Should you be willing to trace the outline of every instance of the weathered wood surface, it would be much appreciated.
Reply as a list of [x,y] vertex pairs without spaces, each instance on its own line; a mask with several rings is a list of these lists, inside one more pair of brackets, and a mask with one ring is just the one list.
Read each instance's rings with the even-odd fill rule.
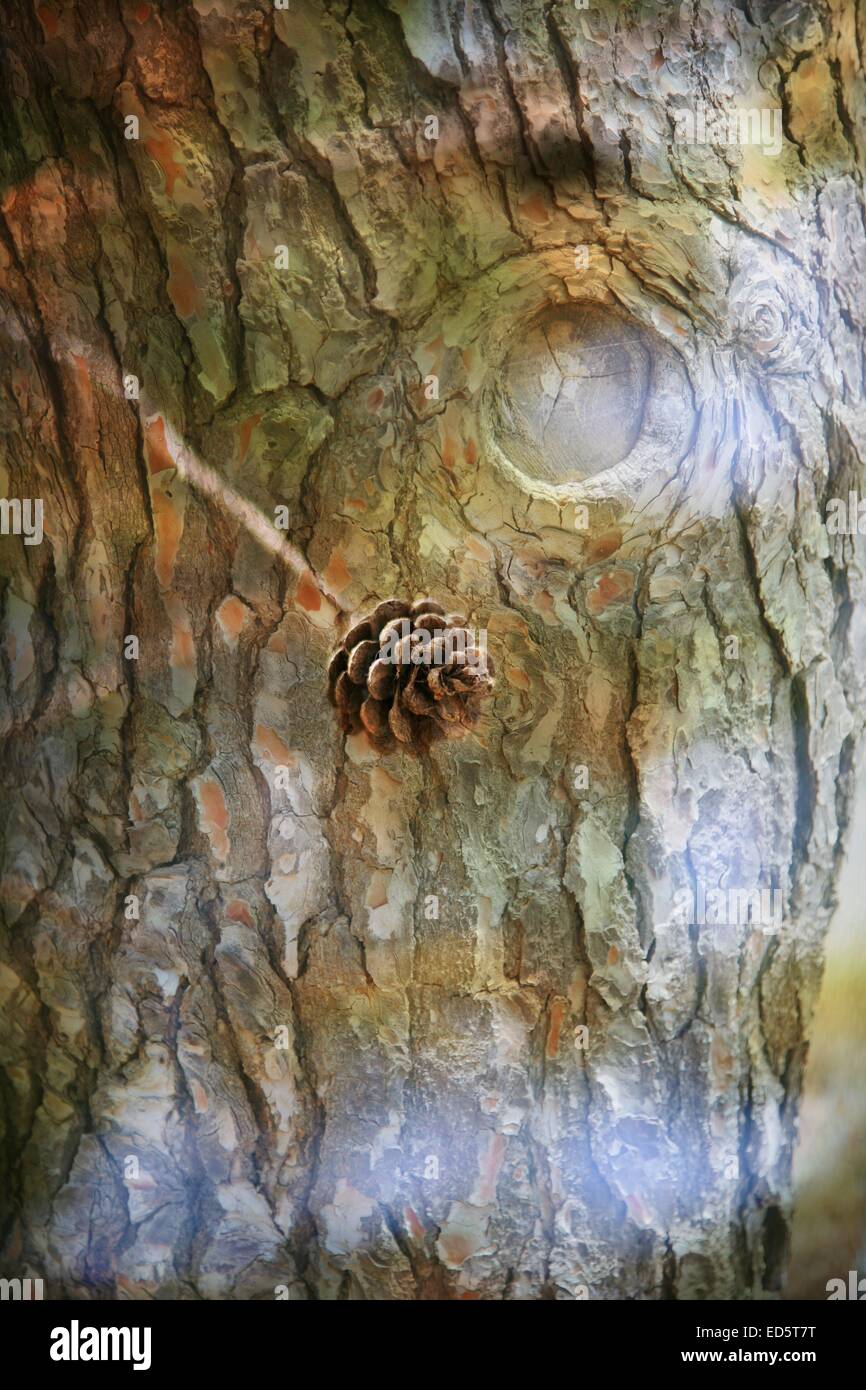
[[[862,487],[866,241],[863,200],[865,14],[852,3],[567,4],[525,0],[292,0],[289,11],[246,0],[154,5],[127,0],[9,0],[4,12],[2,190],[3,496],[45,499],[45,541],[0,537],[3,571],[2,1231],[4,1272],[42,1274],[59,1296],[333,1298],[724,1298],[778,1291],[783,1273],[796,1108],[864,705],[862,548],[856,537],[827,536],[825,500]],[[417,757],[343,739],[325,699],[325,662],[353,619],[390,594],[437,594],[488,632],[499,688],[476,734]],[[682,890],[753,887],[781,893],[781,927],[691,925],[674,907]],[[675,112],[778,109],[782,147],[693,145],[675,140]]]

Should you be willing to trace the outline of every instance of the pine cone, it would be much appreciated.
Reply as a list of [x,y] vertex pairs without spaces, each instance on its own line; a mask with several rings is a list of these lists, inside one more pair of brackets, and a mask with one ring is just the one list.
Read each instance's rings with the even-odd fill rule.
[[328,665],[329,697],[337,709],[344,732],[353,733],[364,729],[377,751],[390,752],[398,743],[420,752],[438,737],[459,737],[478,721],[480,701],[493,694],[493,664],[460,614],[447,614],[443,606],[429,597],[413,602],[388,598],[349,630]]

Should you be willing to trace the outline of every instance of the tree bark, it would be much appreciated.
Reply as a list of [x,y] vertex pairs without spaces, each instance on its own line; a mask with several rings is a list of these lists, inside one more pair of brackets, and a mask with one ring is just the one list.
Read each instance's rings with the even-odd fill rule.
[[[826,502],[864,488],[864,10],[847,2],[666,5],[485,0],[138,3],[134,0],[8,0],[2,148],[3,496],[44,501],[44,541],[2,535],[3,584],[2,1261],[5,1273],[43,1276],[55,1297],[371,1299],[739,1298],[778,1294],[784,1277],[796,1112],[864,711],[862,548],[857,535],[828,534]],[[435,596],[488,632],[498,691],[476,734],[420,754],[375,752],[363,734],[344,739],[325,700],[325,663],[352,622],[388,595]],[[779,112],[780,146],[678,138],[678,113]],[[743,921],[729,904],[763,889],[774,913]]]

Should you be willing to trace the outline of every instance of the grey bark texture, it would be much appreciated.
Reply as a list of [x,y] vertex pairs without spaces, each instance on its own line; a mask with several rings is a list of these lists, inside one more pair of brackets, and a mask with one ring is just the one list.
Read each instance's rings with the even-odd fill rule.
[[[864,708],[862,541],[826,529],[826,500],[863,488],[865,10],[852,3],[569,4],[529,0],[292,0],[287,10],[252,0],[149,4],[128,0],[9,0],[4,10],[1,271],[3,496],[44,501],[44,541],[0,536],[2,563],[2,1272],[43,1276],[55,1297],[371,1299],[729,1298],[774,1296],[783,1285],[797,1104]],[[341,735],[324,695],[327,658],[355,618],[386,597],[430,593],[488,631],[498,684],[476,733],[417,756]],[[778,112],[780,145],[678,139],[681,113]],[[782,921],[707,925],[677,905],[717,889],[778,892]]]

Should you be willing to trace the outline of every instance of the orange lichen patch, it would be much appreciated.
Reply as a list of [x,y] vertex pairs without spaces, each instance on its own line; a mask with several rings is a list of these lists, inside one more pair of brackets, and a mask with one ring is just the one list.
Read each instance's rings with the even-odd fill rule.
[[630,570],[611,570],[599,576],[587,597],[586,603],[588,612],[592,615],[597,615],[611,605],[630,600],[633,591],[634,577]]
[[525,672],[516,666],[505,666],[505,672],[506,676],[510,683],[523,690],[527,691],[531,689],[531,683]]
[[464,450],[464,456],[467,463],[470,467],[476,465],[478,454],[476,440],[470,439],[467,443]]
[[234,899],[226,906],[226,915],[231,921],[238,922],[250,928],[254,926],[253,918],[247,903],[240,899]]
[[406,1224],[412,1235],[415,1239],[420,1240],[424,1238],[424,1228],[418,1216],[412,1207],[407,1205],[404,1209],[404,1217]]
[[547,224],[550,220],[550,212],[543,195],[539,194],[517,205],[519,212],[529,220],[539,225]]
[[456,458],[456,452],[457,446],[455,440],[450,435],[446,434],[443,442],[442,453],[442,461],[444,465],[449,471],[453,470]]
[[202,314],[204,306],[203,295],[195,279],[192,271],[184,259],[178,253],[170,253],[168,258],[169,276],[166,289],[179,315],[185,319]]
[[239,461],[242,465],[246,458],[250,443],[252,434],[254,430],[260,422],[262,418],[261,414],[254,414],[249,417],[240,425],[239,432]]
[[346,507],[361,511],[366,510],[366,504],[361,498],[347,498],[345,502]]
[[474,558],[485,563],[491,560],[493,552],[490,546],[476,537],[469,536],[466,541],[466,549]]
[[[49,223],[56,222],[62,225],[65,202],[49,172],[40,170],[33,177],[11,185],[2,200],[3,213],[16,223],[30,217],[34,225],[38,217]],[[46,228],[38,227],[39,233],[45,240]],[[4,251],[4,264],[8,263]],[[60,234],[58,229],[53,235]]]
[[230,846],[227,832],[230,818],[222,786],[216,779],[201,777],[195,784],[194,791],[199,810],[199,823],[203,832],[209,839],[214,856],[224,863],[228,855]]
[[555,598],[546,590],[542,590],[533,596],[533,606],[538,612],[547,613],[553,612],[555,608]]
[[564,999],[554,999],[550,1008],[550,1020],[547,1039],[546,1051],[549,1058],[557,1057],[562,1025],[566,1006]]
[[478,1291],[470,1291],[468,1290],[461,1293],[458,1301],[480,1301],[482,1297],[481,1293]]
[[232,647],[236,646],[238,638],[250,615],[250,611],[244,603],[235,595],[230,595],[220,606],[216,613],[216,618],[223,637],[227,644]]
[[152,506],[156,536],[154,566],[159,584],[165,590],[170,586],[183,529],[183,518],[182,507],[178,500],[161,490],[154,490],[152,494]]
[[314,578],[310,572],[305,572],[300,578],[296,592],[296,600],[299,606],[310,612],[318,612],[322,605],[322,597]]
[[323,573],[324,582],[329,590],[338,593],[349,586],[352,581],[352,576],[340,551],[336,549],[331,555],[327,566]]
[[59,18],[57,14],[46,5],[41,5],[37,7],[37,16],[45,34],[46,38],[52,38],[56,35],[59,25]]
[[76,385],[88,415],[92,413],[93,405],[92,388],[89,367],[85,357],[75,354],[70,354],[75,365]]
[[619,953],[618,948],[613,944],[608,951],[607,959],[607,963],[610,967],[616,965],[619,959]]
[[158,416],[147,425],[145,431],[144,450],[149,472],[151,476],[164,470],[174,468],[176,464],[170,453],[166,439],[164,419]]
[[385,398],[385,394],[383,388],[377,387],[368,394],[367,401],[368,408],[372,411],[377,412],[381,407]]
[[284,655],[287,653],[287,643],[285,633],[278,631],[272,635],[267,644],[267,650]]
[[796,69],[796,122],[792,121],[792,126],[796,125],[796,133],[804,131],[820,119],[827,103],[832,80],[830,70],[822,57],[814,56],[803,60]]
[[195,1110],[200,1113],[207,1112],[209,1105],[207,1094],[200,1082],[193,1078],[189,1080],[190,1092],[194,1102]]
[[273,730],[262,724],[257,724],[254,731],[254,742],[258,751],[272,760],[275,764],[293,767],[297,767],[297,760],[284,742]]
[[448,1219],[449,1224],[442,1230],[437,1243],[439,1254],[446,1264],[454,1268],[461,1266],[467,1260],[474,1256],[485,1245],[485,1234],[487,1222],[482,1213],[475,1209],[464,1207],[460,1204],[461,1209],[455,1214],[452,1208],[452,1214]]
[[168,197],[172,197],[175,183],[179,178],[186,181],[185,168],[173,157],[176,149],[175,143],[171,136],[166,133],[161,133],[146,140],[144,146],[145,150],[159,165],[165,177],[165,190]]
[[366,906],[372,910],[386,905],[389,899],[388,892],[391,876],[388,872],[377,870],[372,873],[365,899]]
[[618,529],[613,529],[604,533],[595,539],[588,550],[588,559],[590,563],[598,562],[607,558],[619,548],[622,542],[622,532]]
[[439,1243],[445,1259],[451,1265],[460,1265],[473,1254],[476,1247],[466,1236],[458,1234],[443,1234],[440,1238]]
[[139,24],[144,24],[150,16],[151,12],[151,6],[147,4],[141,3],[136,9],[134,13],[134,17]]
[[169,665],[173,668],[189,672],[195,669],[196,657],[194,639],[188,620],[185,616],[179,618],[172,622],[172,640]]
[[498,1178],[504,1160],[506,1145],[505,1135],[494,1133],[491,1138],[487,1151],[480,1163],[480,1179],[473,1194],[474,1201],[481,1205],[487,1205],[494,1200]]
[[234,637],[238,636],[248,615],[248,610],[240,599],[233,595],[223,602],[217,612],[217,617],[225,632],[229,635]]

